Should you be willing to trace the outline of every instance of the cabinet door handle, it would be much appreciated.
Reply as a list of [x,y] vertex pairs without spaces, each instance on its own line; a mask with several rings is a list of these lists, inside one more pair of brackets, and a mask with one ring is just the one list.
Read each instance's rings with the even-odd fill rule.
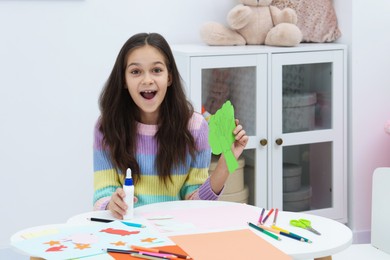
[[279,139],[276,139],[275,143],[278,145],[282,145],[283,144],[283,140],[281,138],[277,138]]
[[261,138],[260,143],[262,146],[266,146],[268,142],[267,139],[262,139]]

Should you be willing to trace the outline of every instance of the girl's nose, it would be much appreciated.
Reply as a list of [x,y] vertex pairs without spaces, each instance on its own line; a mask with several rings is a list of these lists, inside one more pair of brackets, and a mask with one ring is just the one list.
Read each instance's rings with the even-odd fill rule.
[[149,80],[143,80],[142,83],[144,85],[150,85],[154,83],[155,82],[151,79],[147,79]]
[[150,85],[154,83],[154,81],[149,75],[145,75],[145,76],[142,81],[141,83],[144,85]]

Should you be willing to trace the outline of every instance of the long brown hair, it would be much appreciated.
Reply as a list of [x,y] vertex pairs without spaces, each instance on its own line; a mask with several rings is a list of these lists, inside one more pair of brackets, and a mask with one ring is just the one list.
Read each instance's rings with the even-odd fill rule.
[[136,159],[137,122],[139,122],[140,117],[140,113],[139,109],[132,99],[126,87],[125,78],[126,63],[128,55],[135,49],[147,45],[154,47],[165,57],[165,61],[172,78],[172,85],[168,87],[166,95],[161,105],[158,124],[158,130],[155,137],[158,143],[158,150],[155,165],[159,177],[165,182],[171,177],[170,173],[175,167],[185,163],[187,151],[193,158],[195,155],[195,141],[188,128],[188,123],[193,113],[193,107],[186,97],[184,91],[181,78],[176,65],[172,52],[168,43],[160,34],[154,33],[139,33],[128,39],[121,49],[118,55],[111,73],[101,93],[99,100],[99,105],[101,113],[100,122],[100,130],[103,134],[103,145],[108,147],[113,165],[119,172],[125,173],[127,168],[131,167],[135,182],[140,178],[140,169]]

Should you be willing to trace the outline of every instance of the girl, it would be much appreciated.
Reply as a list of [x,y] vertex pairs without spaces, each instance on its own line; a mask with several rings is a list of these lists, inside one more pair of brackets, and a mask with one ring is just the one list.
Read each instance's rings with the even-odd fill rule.
[[[126,42],[120,51],[113,68],[100,96],[99,102],[101,114],[95,127],[94,138],[94,208],[98,210],[110,210],[116,218],[123,219],[127,206],[124,200],[125,193],[122,188],[127,168],[131,168],[135,186],[135,206],[165,201],[189,199],[217,200],[229,175],[225,159],[221,156],[213,174],[209,177],[208,170],[211,158],[211,152],[208,142],[208,124],[201,114],[194,112],[192,106],[186,98],[179,73],[171,50],[165,39],[157,33],[141,33],[133,36]],[[248,142],[248,137],[236,119],[235,142],[232,147],[234,155],[238,158]]]

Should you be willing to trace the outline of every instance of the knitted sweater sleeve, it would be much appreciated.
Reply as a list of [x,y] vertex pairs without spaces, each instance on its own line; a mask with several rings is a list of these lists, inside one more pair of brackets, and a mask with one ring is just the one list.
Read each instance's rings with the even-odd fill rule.
[[[192,130],[196,145],[196,158],[192,161],[189,174],[185,185],[183,186],[182,190],[182,194],[184,189],[185,194],[184,198],[187,199],[210,200],[217,200],[219,196],[212,191],[208,172],[210,164],[211,158],[211,149],[208,142],[208,126],[207,122],[202,115],[198,114],[194,114],[194,120],[190,124],[190,128]],[[188,187],[192,187],[192,190],[188,188]]]
[[115,191],[118,187],[122,187],[123,184],[116,170],[113,166],[110,159],[108,151],[103,145],[103,136],[99,129],[99,122],[95,125],[94,134],[93,150],[94,184],[94,191],[93,200],[94,210],[105,210],[110,200],[111,196]]

